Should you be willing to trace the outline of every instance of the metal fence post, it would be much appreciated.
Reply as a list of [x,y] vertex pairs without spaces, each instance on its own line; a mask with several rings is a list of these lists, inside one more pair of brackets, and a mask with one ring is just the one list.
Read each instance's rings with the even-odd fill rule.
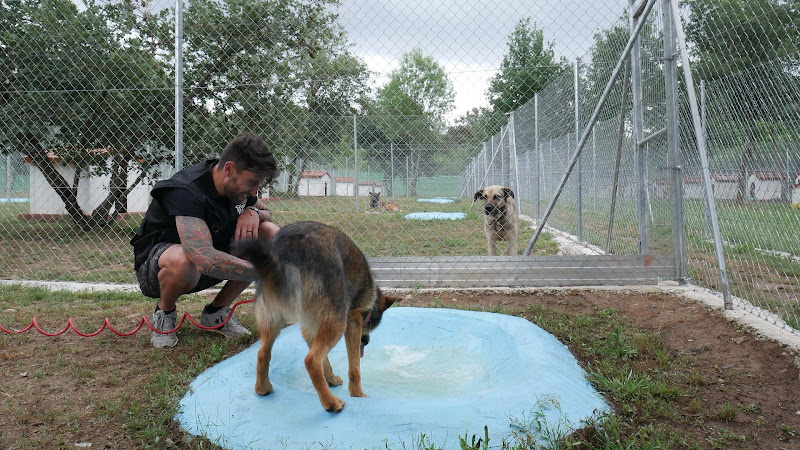
[[393,184],[394,180],[394,156],[393,143],[394,142],[390,143],[390,172],[389,195],[393,197],[394,195],[394,188]]
[[597,128],[592,126],[592,208],[597,210]]
[[[552,176],[552,168],[554,164],[554,158],[553,143],[553,139],[552,136],[549,140],[549,159],[547,167],[551,167],[551,170],[548,176]],[[542,165],[543,169],[542,168],[544,174],[544,169],[545,165],[544,164]],[[547,192],[546,190],[545,188],[545,192]]]
[[[509,164],[506,156],[510,157],[510,148],[507,156],[506,148],[506,142],[503,138],[502,132],[498,140],[498,144],[500,159],[500,184],[504,186],[508,186],[508,176]],[[507,134],[509,125],[509,123],[506,123],[505,128]]]
[[687,253],[685,227],[685,216],[683,200],[682,165],[679,144],[680,136],[678,127],[679,119],[676,49],[672,21],[669,6],[670,0],[663,0],[662,9],[664,56],[664,69],[666,104],[668,165],[671,170],[670,175],[672,219],[672,234],[675,263],[676,278],[682,285],[687,282],[688,257]]
[[733,309],[728,272],[724,255],[724,250],[712,187],[706,147],[705,142],[702,138],[702,130],[700,126],[700,116],[693,78],[680,15],[678,0],[674,0],[670,2],[674,27],[679,46],[689,103],[696,140],[702,167],[706,201],[710,211],[710,215],[714,237],[717,260],[719,266],[724,305],[725,309]]
[[406,161],[406,198],[410,198],[410,184],[409,163],[409,158],[407,154],[405,159]]
[[[637,192],[636,208],[639,234],[639,248],[640,254],[649,254],[649,245],[647,221],[646,186],[646,166],[647,162],[645,157],[644,146],[640,145],[644,138],[642,73],[641,54],[641,37],[637,34],[631,53],[631,73],[633,97],[633,134],[635,143]],[[632,29],[635,25],[634,10],[634,0],[629,0],[630,12],[630,23]]]
[[[706,144],[708,143],[707,134],[707,119],[706,115],[707,111],[706,96],[706,87],[705,80],[701,80],[700,85],[700,100],[701,118],[702,138]],[[705,234],[708,238],[712,236],[710,221],[710,212],[706,203],[705,208],[705,214],[703,220]]]
[[360,195],[359,190],[359,178],[358,149],[357,117],[354,113],[353,118],[353,138],[354,160],[354,183],[355,208],[356,212],[359,212],[359,199]]
[[546,210],[545,214],[539,224],[524,253],[525,256],[530,255],[531,251],[543,229],[547,219],[551,213],[576,163],[582,149],[588,137],[587,131],[593,127],[597,120],[600,112],[605,104],[626,60],[631,53],[634,42],[638,37],[650,12],[655,4],[655,0],[648,0],[642,12],[620,57],[615,66],[603,92],[600,97],[594,110],[588,121],[587,127],[584,131],[579,142],[578,147],[570,159],[560,183]]
[[618,132],[617,146],[611,193],[611,200],[605,252],[611,254],[611,247],[616,207],[616,203],[619,180],[621,158],[625,137],[625,127],[627,108],[628,94],[630,86],[630,59],[628,59],[625,66],[624,73]]
[[513,167],[515,180],[514,178],[515,185],[514,188],[517,193],[517,197],[516,200],[518,211],[522,212],[522,196],[520,195],[521,191],[519,177],[519,166],[518,155],[516,146],[515,131],[516,130],[515,123],[515,113],[511,111],[509,125],[510,129],[509,136],[509,164]]
[[[492,164],[494,160],[494,155],[496,154],[494,144],[495,139],[493,134],[490,140],[490,146],[492,157],[492,162],[489,162],[487,154],[487,165],[483,181],[482,185],[483,184],[487,183],[489,173],[492,169]],[[502,126],[501,129],[502,131]]]
[[540,216],[540,187],[541,183],[540,168],[540,162],[541,154],[539,128],[539,95],[537,92],[534,96],[534,138],[535,156],[536,170],[535,174],[536,180],[535,190],[536,214],[537,222]]
[[183,145],[183,43],[183,0],[176,0],[175,47],[175,165],[175,172],[182,170],[184,162]]
[[[576,58],[574,69],[574,105],[575,137],[576,151],[580,142],[580,136],[581,132],[580,119],[580,58]],[[582,173],[582,157],[579,153],[577,164],[577,237],[579,241],[583,241],[583,213],[582,184],[583,180]]]

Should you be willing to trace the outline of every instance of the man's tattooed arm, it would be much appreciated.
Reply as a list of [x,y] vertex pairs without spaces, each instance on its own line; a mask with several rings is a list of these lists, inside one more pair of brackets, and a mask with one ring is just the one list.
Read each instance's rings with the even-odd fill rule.
[[256,279],[256,274],[253,267],[249,262],[214,248],[211,234],[206,223],[202,219],[185,216],[176,216],[176,226],[182,244],[190,261],[194,263],[201,274],[224,280],[244,280],[251,281]]

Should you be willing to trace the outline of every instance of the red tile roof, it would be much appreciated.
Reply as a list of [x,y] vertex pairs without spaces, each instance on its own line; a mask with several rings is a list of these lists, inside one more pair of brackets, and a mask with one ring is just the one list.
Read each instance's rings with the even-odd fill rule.
[[324,176],[328,175],[326,170],[313,170],[311,171],[304,171],[301,176],[301,178],[321,178]]
[[714,181],[721,182],[737,182],[741,179],[740,178],[738,174],[716,174],[712,176],[714,180]]
[[786,178],[786,174],[781,172],[775,171],[753,171],[751,174],[760,180],[783,180]]

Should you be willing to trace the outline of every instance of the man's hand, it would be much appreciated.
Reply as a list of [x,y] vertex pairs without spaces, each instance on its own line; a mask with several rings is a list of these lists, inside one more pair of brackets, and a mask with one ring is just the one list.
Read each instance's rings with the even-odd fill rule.
[[234,239],[237,241],[242,239],[257,238],[259,225],[261,221],[260,214],[249,207],[244,209],[237,220],[236,229]]

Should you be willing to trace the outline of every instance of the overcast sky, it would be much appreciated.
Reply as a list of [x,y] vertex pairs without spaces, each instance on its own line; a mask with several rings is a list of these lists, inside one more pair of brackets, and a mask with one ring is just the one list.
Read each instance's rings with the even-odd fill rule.
[[[495,74],[508,48],[508,39],[518,21],[529,16],[545,34],[545,40],[554,42],[557,55],[573,60],[577,57],[586,55],[593,41],[593,34],[617,22],[628,0],[353,0],[342,0],[339,9],[340,22],[355,45],[354,52],[368,64],[370,69],[385,76],[398,65],[402,55],[417,46],[437,59],[448,72],[456,90],[456,110],[451,117],[457,117],[476,106],[485,106],[485,92],[488,80]],[[377,80],[379,84],[386,82],[384,77]]]

